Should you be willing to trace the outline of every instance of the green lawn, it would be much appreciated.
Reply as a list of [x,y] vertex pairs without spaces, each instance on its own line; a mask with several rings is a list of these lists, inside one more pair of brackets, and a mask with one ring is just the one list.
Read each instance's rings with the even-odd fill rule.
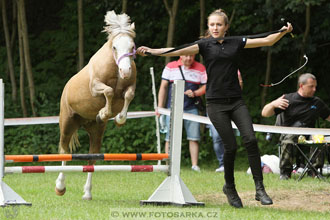
[[[147,199],[167,176],[163,173],[94,173],[93,180],[93,201],[82,201],[83,189],[87,175],[83,173],[67,173],[66,178],[67,190],[65,195],[61,197],[55,195],[54,190],[57,173],[35,174],[14,174],[5,176],[4,181],[15,191],[27,201],[32,203],[31,207],[26,206],[4,207],[0,212],[0,219],[96,219],[273,219],[330,219],[330,183],[322,181],[308,177],[299,182],[294,179],[287,181],[280,181],[277,175],[271,174],[265,174],[265,183],[268,192],[274,201],[274,205],[266,207],[254,200],[254,186],[252,178],[242,169],[235,173],[237,188],[245,208],[237,210],[229,206],[221,190],[224,183],[223,173],[214,173],[215,166],[203,166],[201,174],[193,172],[188,168],[182,168],[181,175],[183,180],[197,200],[205,203],[205,207],[174,207],[140,206],[138,201]],[[146,213],[149,215],[140,218],[136,217],[125,217],[121,214],[130,212]],[[181,214],[182,218],[178,218],[177,214]],[[113,215],[119,212],[120,216]],[[319,198],[314,201],[314,197]],[[314,206],[308,201],[312,201]]]

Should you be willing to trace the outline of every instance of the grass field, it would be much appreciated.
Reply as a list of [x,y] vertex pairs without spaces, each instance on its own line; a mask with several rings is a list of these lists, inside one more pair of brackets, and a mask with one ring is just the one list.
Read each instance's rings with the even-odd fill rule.
[[[307,177],[298,183],[295,178],[288,181],[280,181],[277,175],[271,174],[264,174],[267,191],[274,201],[274,206],[261,206],[260,202],[254,201],[254,184],[251,176],[246,174],[243,169],[235,173],[237,188],[244,205],[243,209],[235,209],[229,206],[224,195],[221,190],[224,183],[223,173],[214,173],[214,166],[202,166],[202,173],[193,172],[188,168],[182,168],[181,177],[198,202],[205,202],[205,207],[180,207],[140,206],[138,201],[147,199],[167,176],[163,173],[94,173],[93,180],[93,201],[82,201],[83,189],[87,175],[83,173],[67,173],[66,177],[67,191],[65,195],[61,197],[55,195],[54,190],[57,173],[33,174],[18,174],[6,175],[4,180],[8,185],[28,202],[32,202],[32,206],[17,206],[1,208],[0,219],[46,219],[124,219],[273,219],[330,219],[330,178],[325,182]],[[122,214],[132,213],[147,214],[147,216],[126,216]]]

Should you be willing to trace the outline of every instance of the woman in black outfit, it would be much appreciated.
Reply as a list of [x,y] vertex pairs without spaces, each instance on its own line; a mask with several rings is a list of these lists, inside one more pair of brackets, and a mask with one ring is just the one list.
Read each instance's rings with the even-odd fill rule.
[[[225,151],[224,155],[225,183],[223,187],[223,191],[227,197],[229,204],[237,208],[243,207],[241,200],[235,188],[234,173],[234,163],[237,147],[236,141],[231,124],[231,120],[235,123],[239,130],[248,154],[248,158],[256,188],[255,200],[261,201],[261,205],[267,205],[274,204],[265,191],[261,166],[260,154],[252,124],[252,119],[244,102],[237,76],[238,66],[238,54],[245,48],[253,48],[265,46],[271,46],[283,37],[286,33],[291,32],[293,28],[289,22],[286,26],[282,27],[282,32],[269,35],[266,37],[251,39],[241,37],[216,41],[204,40],[200,41],[192,46],[165,54],[161,54],[173,48],[152,49],[144,46],[138,48],[137,53],[144,56],[146,52],[154,55],[167,56],[177,56],[201,53],[207,70],[208,80],[206,90],[207,110],[210,120],[217,130],[223,140]],[[210,14],[208,18],[208,31],[205,39],[223,37],[229,27],[227,16],[220,8]]]

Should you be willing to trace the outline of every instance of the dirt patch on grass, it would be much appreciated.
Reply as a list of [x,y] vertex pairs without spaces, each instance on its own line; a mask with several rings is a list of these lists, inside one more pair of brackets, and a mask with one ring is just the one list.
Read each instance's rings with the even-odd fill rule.
[[[268,189],[267,192],[273,200],[274,204],[269,206],[264,206],[262,207],[273,208],[290,211],[295,210],[313,211],[322,212],[330,212],[330,191],[316,191],[305,189],[307,190],[279,190],[273,191]],[[196,196],[197,201],[209,202],[213,204],[227,204],[227,199],[225,195],[221,192],[213,194],[205,195],[200,195]],[[241,198],[244,206],[250,206],[261,207],[260,202],[256,201],[254,197],[256,192],[238,192]]]

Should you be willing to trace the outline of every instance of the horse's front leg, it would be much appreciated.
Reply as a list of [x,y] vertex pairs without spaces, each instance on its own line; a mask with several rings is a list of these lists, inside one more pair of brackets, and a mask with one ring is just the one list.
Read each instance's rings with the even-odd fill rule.
[[114,95],[114,91],[113,88],[110,87],[103,83],[98,80],[93,80],[90,86],[92,96],[95,96],[104,95],[106,102],[105,106],[99,111],[96,117],[96,121],[99,122],[105,122],[111,117],[112,113],[111,107],[112,99]]
[[133,99],[135,95],[135,85],[128,87],[124,93],[124,104],[123,108],[119,114],[115,117],[115,123],[118,125],[122,125],[126,122],[128,107],[131,102]]

